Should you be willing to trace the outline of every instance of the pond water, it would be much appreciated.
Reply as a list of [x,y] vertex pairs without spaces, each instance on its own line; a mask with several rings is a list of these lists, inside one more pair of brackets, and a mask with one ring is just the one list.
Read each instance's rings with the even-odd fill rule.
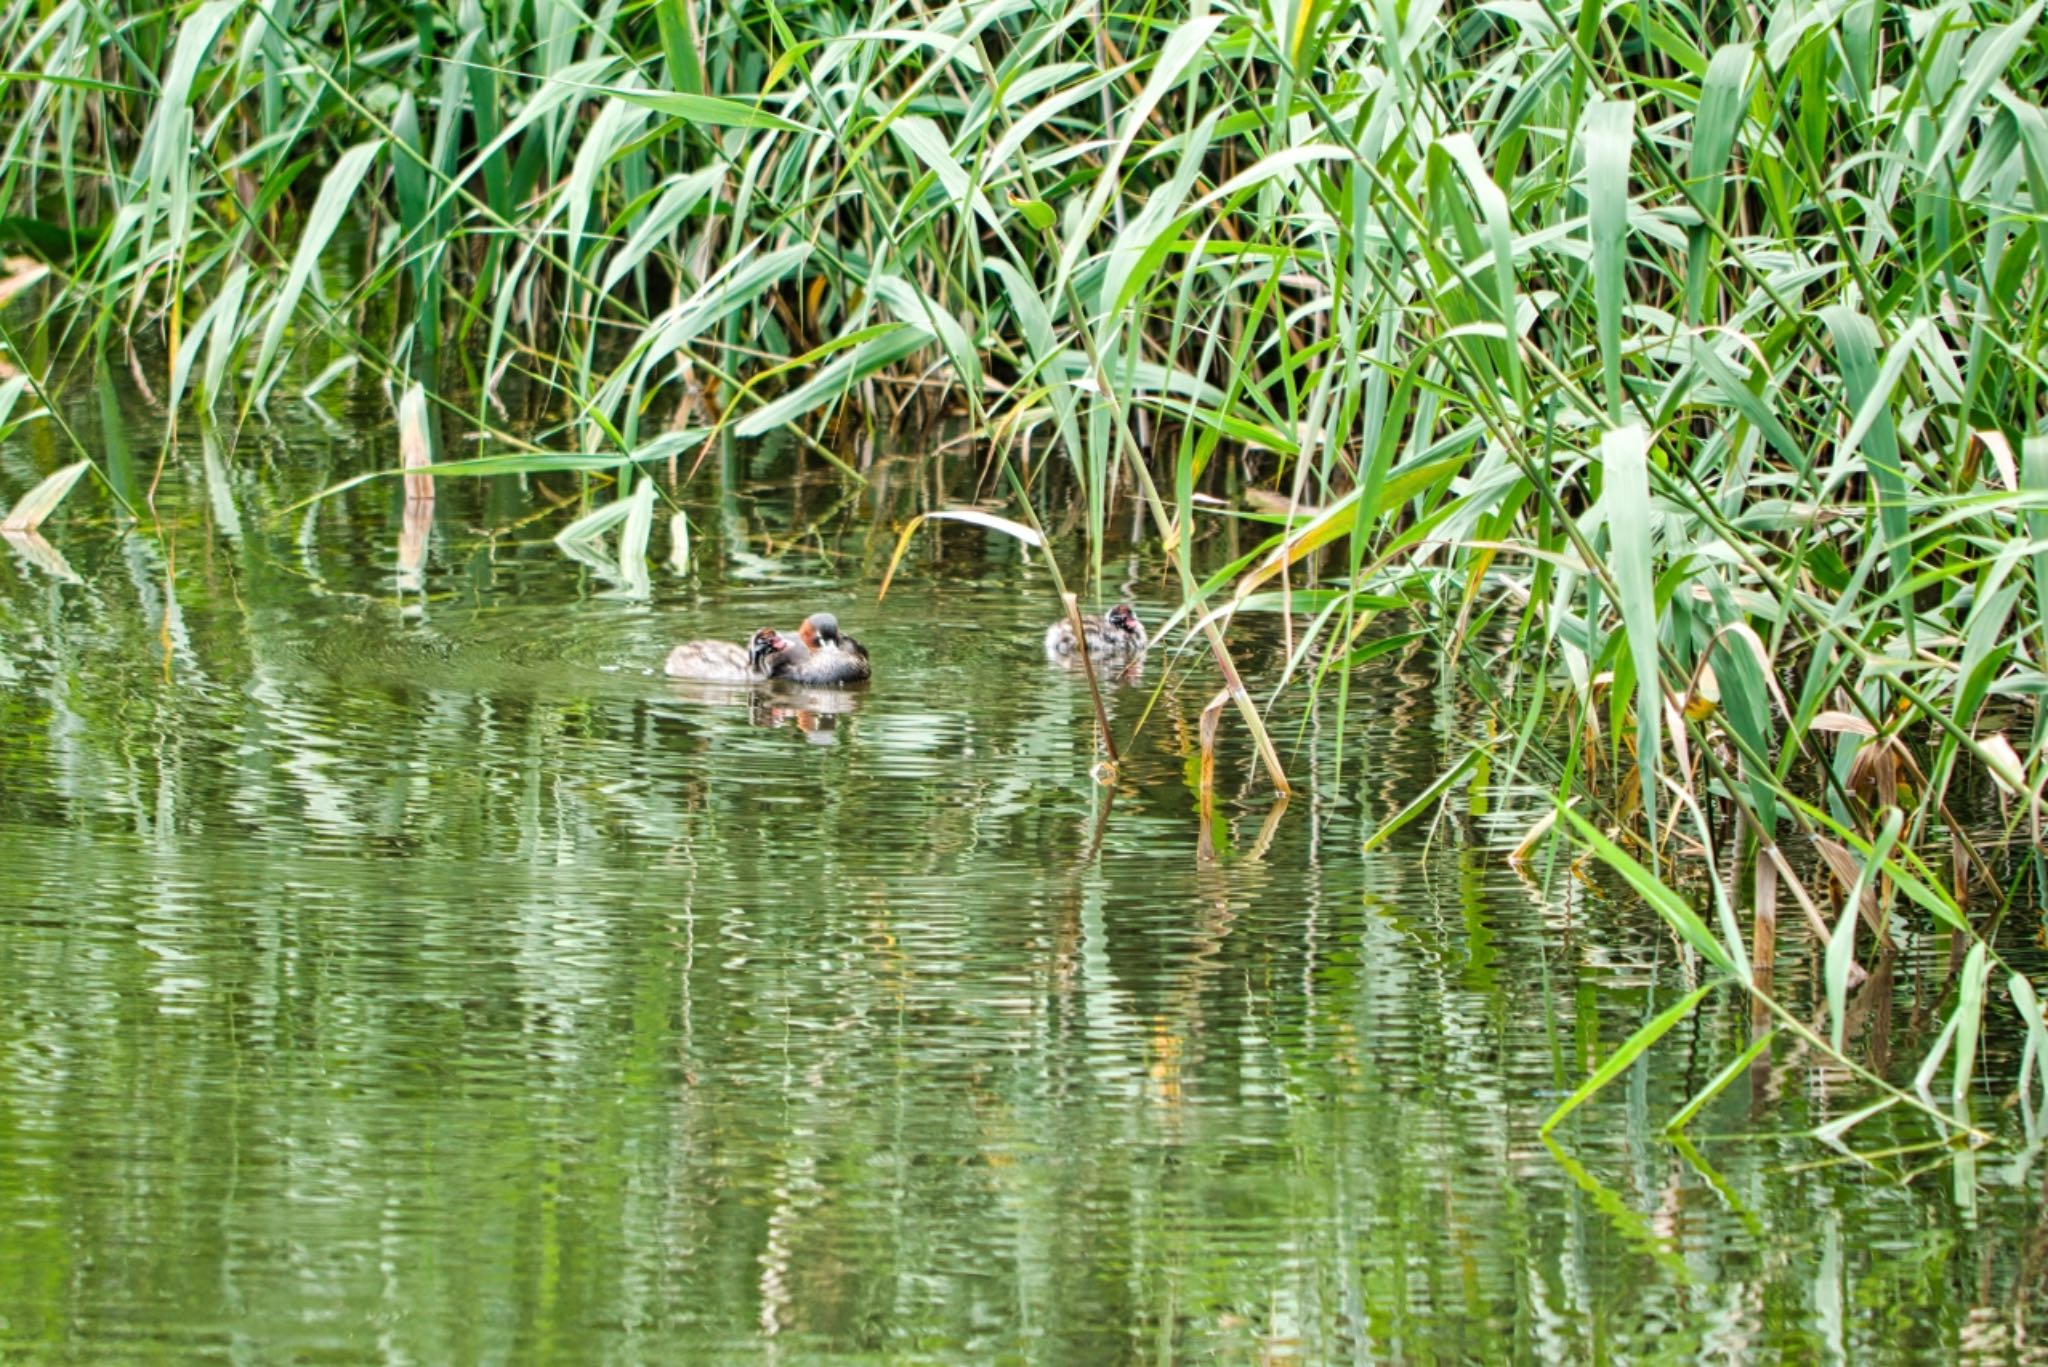
[[[1363,840],[1461,754],[1484,714],[1427,660],[1388,655],[1357,673],[1341,729],[1334,697],[1283,703],[1278,736],[1303,795],[1276,805],[1229,718],[1209,818],[1194,789],[1197,724],[1214,672],[1164,655],[1107,691],[1124,763],[1099,785],[1086,684],[1038,656],[1054,593],[1013,542],[961,525],[923,532],[886,602],[874,594],[903,518],[977,487],[971,458],[882,460],[865,490],[792,447],[716,453],[685,489],[695,558],[637,603],[551,545],[575,477],[441,483],[416,590],[399,587],[402,499],[382,481],[300,508],[308,494],[394,458],[381,398],[365,391],[324,421],[173,442],[157,493],[164,538],[118,524],[103,490],[81,485],[38,547],[0,556],[0,1360],[124,1359],[1038,1362],[2018,1357],[2034,1351],[2048,1248],[2038,1163],[2011,1148],[1960,1164],[1920,1152],[1861,1166],[1800,1133],[1868,1099],[1848,1081],[1777,1048],[1670,1143],[1662,1124],[1746,1044],[1749,1006],[1723,993],[1543,1143],[1537,1126],[1593,1065],[1695,982],[1660,922],[1604,882],[1506,860],[1538,807],[1478,786],[1368,854]],[[692,690],[657,675],[675,641],[794,621],[831,606],[879,662],[865,694],[819,698]],[[160,417],[87,396],[73,420],[94,450],[129,445],[138,490],[154,465]],[[0,504],[71,456],[43,423],[0,448]],[[1901,1058],[1925,1043],[1929,946],[1899,966],[1891,999]],[[1116,550],[1108,575],[1155,623],[1175,595],[1154,559]],[[1237,629],[1249,676],[1270,686],[1284,655],[1279,622]],[[1924,1137],[1882,1118],[1857,1135],[1872,1150]],[[1811,1000],[1797,943],[1783,951],[1794,999]],[[1996,1124],[2011,1065],[1983,1093]]]

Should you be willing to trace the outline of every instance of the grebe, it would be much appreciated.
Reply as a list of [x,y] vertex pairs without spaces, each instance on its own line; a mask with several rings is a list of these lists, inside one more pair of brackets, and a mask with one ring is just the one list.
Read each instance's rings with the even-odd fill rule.
[[808,616],[798,630],[797,649],[777,676],[802,683],[819,684],[842,684],[866,681],[871,678],[872,671],[867,651],[857,640],[841,633],[834,614],[822,612]]
[[[1122,663],[1140,656],[1147,647],[1147,635],[1133,609],[1127,604],[1118,604],[1103,617],[1086,616],[1080,619],[1089,659],[1097,663]],[[1064,617],[1046,630],[1044,644],[1047,657],[1056,662],[1071,662],[1079,659],[1080,651],[1072,621]]]
[[788,676],[787,669],[800,654],[808,654],[799,642],[791,642],[769,627],[755,631],[747,648],[726,641],[704,640],[687,642],[672,649],[663,669],[669,677],[699,682],[752,683]]

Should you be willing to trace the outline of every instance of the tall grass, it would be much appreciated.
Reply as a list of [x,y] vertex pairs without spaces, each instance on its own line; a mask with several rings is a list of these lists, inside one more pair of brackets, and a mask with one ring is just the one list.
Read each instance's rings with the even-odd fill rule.
[[[1118,500],[1138,500],[1275,783],[1287,781],[1226,641],[1236,613],[1288,614],[1287,684],[1349,697],[1355,664],[1420,634],[1490,690],[1494,781],[1553,793],[1566,832],[1641,889],[1705,977],[1753,996],[1762,1021],[1855,1068],[1846,993],[1904,929],[1953,936],[1947,1023],[1913,1086],[1866,1075],[1877,1105],[1918,1108],[1941,1137],[1980,1133],[1966,1105],[1983,1014],[1998,1002],[2027,1033],[2019,1093],[2048,1059],[2037,994],[2000,947],[2007,908],[2040,898],[2048,536],[2042,256],[2048,248],[2048,57],[2039,4],[1443,5],[1426,0],[1107,8],[994,0],[946,4],[350,4],[209,0],[172,9],[18,3],[0,15],[8,59],[2,235],[56,267],[46,313],[8,333],[21,358],[122,357],[171,407],[246,423],[331,366],[358,366],[423,393],[487,437],[483,469],[570,468],[618,475],[619,519],[643,531],[653,507],[626,467],[783,429],[849,466],[880,432],[953,418],[1003,462],[1025,522],[1063,464],[1086,517],[1084,584],[1101,592],[1103,544]],[[1779,904],[1811,934],[1829,999],[1817,1023],[1772,993]],[[1254,552],[1200,579],[1189,552],[1220,500],[1270,529]],[[499,430],[493,394],[516,371],[558,396],[559,425],[530,439]],[[1684,1015],[1651,1021],[1620,1062]]]

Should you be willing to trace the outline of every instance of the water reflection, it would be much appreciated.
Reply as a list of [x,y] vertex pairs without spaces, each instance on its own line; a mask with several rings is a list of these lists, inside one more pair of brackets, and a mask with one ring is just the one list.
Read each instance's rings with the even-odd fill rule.
[[429,494],[423,496],[408,496],[405,501],[397,549],[397,587],[400,594],[422,592],[425,586],[424,571],[429,539],[433,526],[434,498]]
[[15,554],[28,564],[48,575],[73,584],[82,582],[60,552],[37,532],[10,530],[0,530],[0,536]]
[[865,695],[865,689],[802,685],[780,680],[751,684],[728,684],[668,678],[663,681],[669,691],[683,705],[743,711],[753,726],[767,728],[794,727],[815,743],[831,744],[844,720],[854,715]]
[[[1087,680],[1041,658],[1051,587],[1002,537],[943,528],[882,605],[863,601],[892,546],[889,499],[934,498],[946,475],[880,462],[864,495],[788,452],[729,452],[692,492],[692,574],[658,572],[648,601],[613,598],[550,545],[538,489],[443,482],[431,519],[379,485],[292,510],[390,442],[379,417],[343,414],[367,432],[362,450],[302,432],[277,452],[175,450],[159,497],[174,530],[163,539],[60,518],[73,583],[14,559],[0,581],[0,852],[0,1353],[674,1360],[830,1355],[959,1360],[1941,1356],[2017,1342],[1999,1327],[2041,1307],[2039,1164],[1901,1183],[1837,1164],[1796,1134],[1860,1095],[1789,1049],[1767,1051],[1675,1147],[1657,1129],[1752,1038],[1748,1004],[1724,994],[1545,1145],[1535,1131],[1558,1097],[1695,980],[1654,918],[1597,884],[1504,861],[1531,818],[1476,797],[1362,855],[1373,825],[1423,791],[1474,727],[1474,703],[1421,658],[1392,656],[1356,678],[1343,731],[1325,697],[1275,730],[1305,796],[1276,803],[1229,708],[1202,744],[1214,673],[1165,651],[1102,696],[1125,753],[1101,787]],[[884,668],[868,690],[708,689],[659,676],[669,646],[834,601]],[[1904,943],[1860,991],[1861,1018],[1913,1059],[1934,947]],[[1789,934],[1775,970],[1796,993],[1808,966]],[[1165,580],[1142,559],[1116,568],[1158,602]],[[1254,669],[1276,668],[1249,621],[1234,629]]]

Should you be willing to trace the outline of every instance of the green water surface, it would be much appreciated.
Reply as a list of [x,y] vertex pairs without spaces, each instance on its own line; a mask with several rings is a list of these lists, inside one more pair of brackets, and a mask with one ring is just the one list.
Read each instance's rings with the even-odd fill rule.
[[[657,565],[644,602],[554,548],[576,477],[441,483],[416,587],[401,585],[402,498],[385,482],[294,508],[318,489],[394,460],[382,399],[368,383],[336,414],[171,444],[156,497],[164,534],[121,521],[104,489],[82,485],[36,546],[0,554],[0,1361],[1177,1362],[2019,1359],[2037,1342],[2045,1297],[2042,1171],[2020,1139],[1979,1161],[1919,1153],[1864,1166],[1801,1134],[1868,1099],[1851,1081],[1777,1046],[1671,1143],[1663,1123],[1749,1041],[1748,1003],[1724,993],[1543,1143],[1537,1126],[1602,1057],[1699,980],[1659,921],[1601,880],[1507,861],[1542,796],[1480,782],[1370,854],[1362,842],[1483,734],[1483,709],[1426,657],[1389,653],[1355,673],[1341,731],[1334,696],[1283,700],[1276,729],[1301,797],[1276,805],[1234,720],[1225,719],[1215,815],[1204,820],[1194,786],[1198,718],[1217,681],[1198,654],[1160,655],[1105,695],[1128,754],[1100,784],[1085,684],[1038,655],[1054,592],[1017,544],[962,525],[923,532],[886,602],[874,595],[901,521],[986,486],[976,455],[879,460],[865,489],[791,447],[715,452],[680,494],[696,535],[688,573]],[[657,674],[669,645],[798,619],[829,606],[878,661],[874,686],[854,697],[688,689]],[[1913,949],[1870,1002],[1903,1059],[1925,1051],[1935,944]],[[1113,546],[1104,586],[1157,622],[1177,596],[1157,561]],[[0,504],[73,456],[43,423],[0,448]],[[1262,698],[1286,659],[1286,626],[1271,616],[1232,628]],[[2009,1138],[2012,1061],[1992,1039],[1980,1109]],[[151,475],[163,420],[128,402],[134,489]],[[1782,951],[1791,998],[1818,1009],[1799,940]],[[1882,1117],[1858,1135],[1865,1149],[1927,1137]],[[88,444],[120,439],[91,401],[74,419]]]

